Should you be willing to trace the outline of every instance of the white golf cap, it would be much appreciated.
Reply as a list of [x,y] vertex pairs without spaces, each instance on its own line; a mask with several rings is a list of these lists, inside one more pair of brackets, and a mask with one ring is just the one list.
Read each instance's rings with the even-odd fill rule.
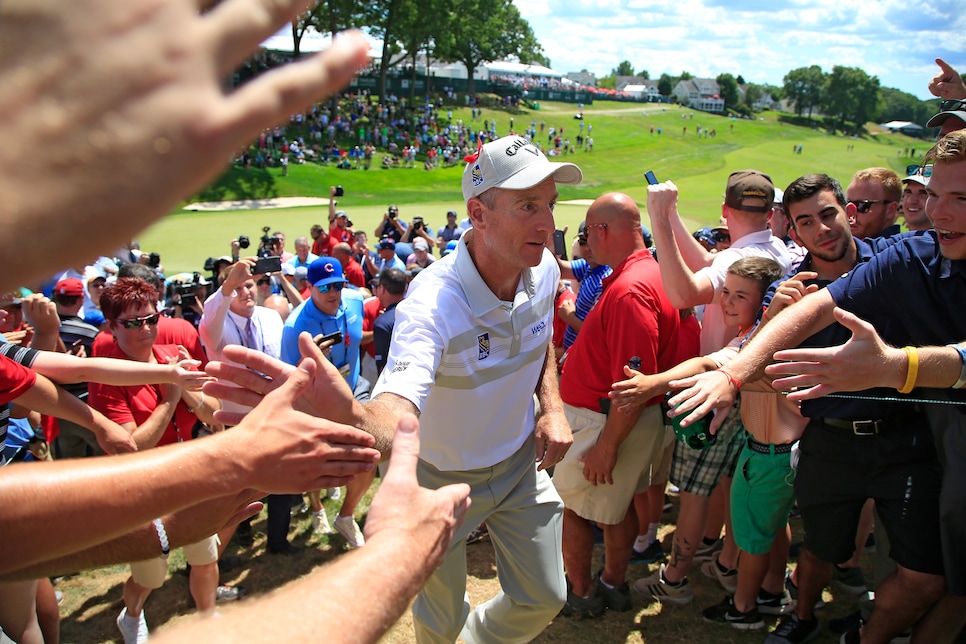
[[464,200],[477,196],[490,189],[496,187],[511,190],[523,190],[539,184],[552,175],[557,184],[578,185],[582,179],[582,172],[575,164],[550,162],[542,152],[530,141],[519,136],[511,135],[488,143],[482,146],[476,159],[470,156],[462,178],[462,189]]
[[906,177],[902,179],[902,183],[906,183],[913,182],[921,184],[923,186],[928,186],[928,178],[922,174],[917,173]]

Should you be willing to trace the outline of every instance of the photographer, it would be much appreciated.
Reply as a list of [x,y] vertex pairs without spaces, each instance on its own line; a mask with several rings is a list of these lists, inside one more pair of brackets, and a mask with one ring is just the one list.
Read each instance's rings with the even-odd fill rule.
[[335,198],[344,196],[344,191],[342,186],[330,186],[330,191],[329,210],[328,214],[329,220],[329,239],[325,241],[323,251],[317,255],[323,256],[327,256],[331,255],[333,247],[339,243],[352,243],[353,239],[353,234],[352,223],[349,219],[345,210],[336,210],[336,206],[338,202]]
[[406,230],[401,239],[401,243],[409,244],[411,253],[413,249],[413,243],[420,238],[426,241],[426,244],[431,253],[436,244],[432,230],[425,225],[422,215],[418,215],[413,217],[412,225]]
[[389,236],[393,241],[397,243],[401,240],[403,235],[407,230],[408,224],[399,217],[398,207],[394,205],[390,205],[381,222],[375,230],[375,236],[378,240]]
[[203,304],[208,295],[208,287],[210,282],[202,277],[199,272],[192,274],[178,274],[167,280],[165,308],[170,311],[169,316],[184,319],[192,324],[196,329],[199,325],[203,314]]

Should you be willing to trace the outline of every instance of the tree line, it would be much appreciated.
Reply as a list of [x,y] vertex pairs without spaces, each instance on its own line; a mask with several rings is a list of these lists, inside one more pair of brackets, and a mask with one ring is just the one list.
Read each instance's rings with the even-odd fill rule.
[[[813,114],[820,113],[824,118],[824,124],[828,129],[854,133],[861,131],[867,122],[909,121],[923,126],[939,109],[939,100],[922,100],[913,95],[894,88],[882,87],[877,77],[869,75],[858,67],[834,66],[831,72],[825,73],[818,64],[790,70],[784,77],[782,86],[748,83],[741,77],[726,73],[719,74],[716,78],[727,111],[747,114],[758,100],[769,95],[775,102],[787,98],[798,116],[812,122]],[[624,60],[605,77],[598,79],[599,86],[615,88],[617,76],[635,76],[650,80],[649,70],[643,68],[635,73],[632,62]],[[694,78],[689,72],[683,71],[679,76],[663,73],[657,82],[658,92],[663,96],[671,96],[678,81]],[[744,91],[744,97],[739,90],[739,85]]]

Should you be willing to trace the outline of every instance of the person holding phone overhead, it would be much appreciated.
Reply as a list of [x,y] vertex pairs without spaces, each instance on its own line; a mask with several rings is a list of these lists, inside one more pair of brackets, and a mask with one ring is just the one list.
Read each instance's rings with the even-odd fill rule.
[[[296,366],[302,359],[298,344],[298,337],[304,330],[314,336],[341,333],[342,341],[322,347],[329,359],[346,381],[357,400],[364,401],[369,399],[372,384],[360,374],[363,312],[364,297],[356,290],[349,288],[341,263],[333,257],[319,257],[308,266],[308,281],[310,285],[310,297],[292,311],[285,323],[282,335],[281,360]],[[353,517],[354,510],[371,483],[375,473],[374,471],[355,477],[346,487],[345,499],[334,526],[352,548],[363,546],[365,542],[361,529]],[[328,521],[318,495],[313,491],[310,495],[317,529],[327,530]]]

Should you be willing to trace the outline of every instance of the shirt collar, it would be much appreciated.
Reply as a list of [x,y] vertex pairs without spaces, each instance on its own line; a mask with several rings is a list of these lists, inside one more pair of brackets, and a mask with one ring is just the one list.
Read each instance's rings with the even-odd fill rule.
[[[462,235],[455,251],[455,268],[468,302],[475,317],[480,317],[489,312],[502,306],[501,302],[485,283],[473,261],[467,247],[468,235]],[[519,284],[514,303],[515,307],[522,294],[524,299],[532,299],[536,292],[536,286],[535,277],[531,268],[525,268],[522,272],[522,291]]]

